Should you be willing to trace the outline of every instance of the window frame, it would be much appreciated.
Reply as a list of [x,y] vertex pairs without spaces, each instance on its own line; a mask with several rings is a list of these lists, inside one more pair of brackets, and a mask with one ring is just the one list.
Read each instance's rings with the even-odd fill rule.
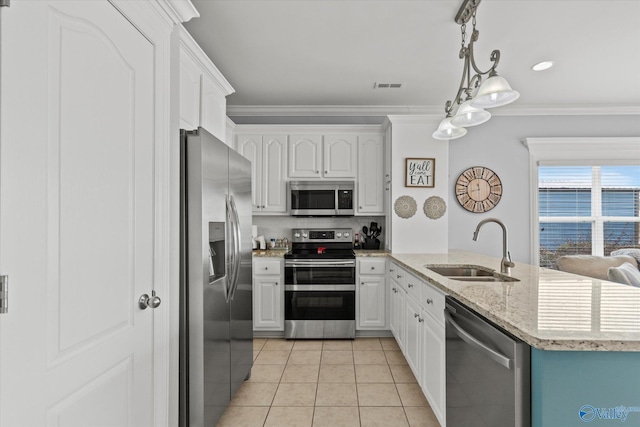
[[535,266],[539,265],[539,221],[538,166],[607,166],[636,165],[640,164],[640,137],[550,137],[548,138],[527,138],[522,141],[529,151],[530,195],[530,226],[531,264]]

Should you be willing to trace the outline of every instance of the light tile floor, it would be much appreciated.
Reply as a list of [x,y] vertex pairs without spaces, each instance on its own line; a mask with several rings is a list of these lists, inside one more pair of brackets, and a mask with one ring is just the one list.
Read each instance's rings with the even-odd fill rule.
[[381,426],[440,427],[394,338],[358,338],[354,340],[312,340],[290,341],[282,339],[256,339],[254,341],[254,364],[251,377],[239,390],[220,421],[217,427],[256,427],[260,426],[289,427],[368,427]]

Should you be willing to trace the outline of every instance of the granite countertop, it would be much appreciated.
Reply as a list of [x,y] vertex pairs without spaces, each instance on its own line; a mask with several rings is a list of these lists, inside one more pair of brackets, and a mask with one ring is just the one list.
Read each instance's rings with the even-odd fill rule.
[[289,248],[280,248],[276,249],[258,250],[253,250],[252,253],[253,257],[270,257],[283,258],[286,253],[289,252]]
[[386,257],[390,255],[391,254],[389,251],[382,249],[375,250],[363,249],[354,249],[354,254],[355,252],[356,257]]
[[389,254],[391,258],[404,267],[534,347],[545,350],[588,351],[627,351],[640,352],[640,288],[633,287],[557,271],[517,262],[510,275],[521,281],[515,282],[467,282],[451,280],[426,268],[424,264],[446,264],[479,265],[500,271],[500,259],[472,253],[452,251],[448,254]]

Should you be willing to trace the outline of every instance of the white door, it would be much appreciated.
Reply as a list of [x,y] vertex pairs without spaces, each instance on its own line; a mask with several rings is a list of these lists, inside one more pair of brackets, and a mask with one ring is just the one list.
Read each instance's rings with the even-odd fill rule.
[[38,1],[11,1],[11,7],[0,10],[0,90],[2,94],[0,109],[0,273],[10,275],[9,312],[0,316],[0,426],[153,426],[153,309],[140,310],[137,303],[140,294],[151,294],[154,284],[154,46],[107,1]]
[[[359,138],[358,149],[358,208],[357,213],[361,214],[384,213],[384,184],[383,169],[384,161],[383,157],[384,153],[384,143],[381,135],[364,135]],[[385,235],[389,236],[389,232]]]
[[263,204],[262,209],[263,212],[276,212],[283,213],[287,212],[286,175],[286,168],[287,150],[286,146],[287,140],[287,135],[263,135],[263,165],[262,200]]
[[372,275],[361,275],[358,287],[359,294],[358,301],[359,306],[358,323],[358,327],[362,329],[382,329],[386,327],[385,296],[385,280],[384,276]]
[[252,166],[252,205],[254,213],[261,212],[263,207],[262,204],[262,184],[263,180],[262,173],[262,159],[263,155],[262,136],[258,134],[241,134],[236,136],[236,149],[239,153],[250,161]]
[[324,167],[323,176],[333,178],[355,178],[357,162],[356,160],[357,154],[357,136],[355,135],[326,135],[324,141]]
[[321,155],[322,139],[322,135],[291,135],[289,141],[289,151],[288,159],[289,165],[289,178],[320,178],[322,175],[320,171],[322,159]]

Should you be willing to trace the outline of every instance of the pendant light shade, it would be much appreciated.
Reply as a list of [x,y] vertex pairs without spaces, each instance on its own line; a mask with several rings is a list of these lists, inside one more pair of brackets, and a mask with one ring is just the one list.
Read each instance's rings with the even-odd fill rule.
[[490,119],[491,113],[481,108],[473,107],[470,100],[463,102],[457,112],[456,116],[451,119],[451,123],[455,126],[462,127],[466,127],[475,126],[484,123]]
[[492,108],[506,105],[513,102],[519,98],[520,94],[511,88],[508,82],[503,77],[496,75],[488,78],[480,87],[475,97],[471,101],[472,106],[480,108]]
[[464,128],[455,126],[451,123],[452,119],[449,117],[442,120],[437,130],[432,135],[434,139],[443,140],[450,140],[459,138],[465,135],[468,131]]

